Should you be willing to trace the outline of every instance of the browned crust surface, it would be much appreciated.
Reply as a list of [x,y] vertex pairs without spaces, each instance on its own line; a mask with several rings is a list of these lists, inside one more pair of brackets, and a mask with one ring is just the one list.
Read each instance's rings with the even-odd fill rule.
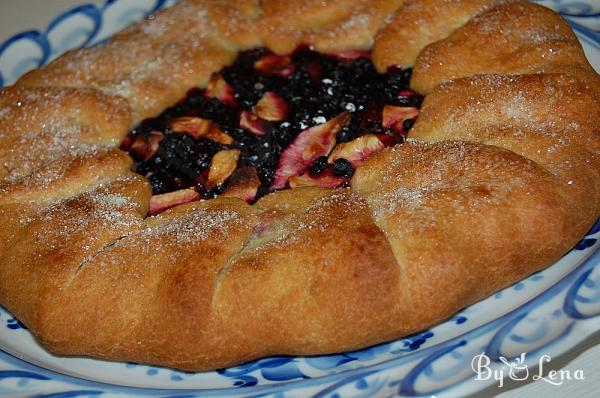
[[373,48],[373,61],[379,72],[383,73],[391,66],[399,66],[403,68],[412,67],[418,55],[425,46],[443,39],[450,35],[454,30],[462,26],[473,17],[497,5],[518,0],[405,0],[385,27],[378,32]]
[[324,52],[336,52],[351,49],[368,49],[372,47],[375,34],[385,23],[386,18],[393,13],[404,0],[381,0],[377,1],[363,0],[350,1],[342,0],[313,0],[297,1],[275,0],[262,0],[263,16],[257,29],[264,44],[277,53],[289,53],[301,45],[313,45],[316,50]]
[[420,52],[415,62],[411,84],[414,89],[426,94],[442,82],[457,78],[480,74],[499,73],[504,74],[561,73],[575,74],[593,80],[598,84],[598,77],[584,55],[583,50],[575,34],[561,17],[553,11],[540,5],[522,2],[498,6],[475,17],[444,39],[430,44]]
[[0,135],[0,146],[6,149],[0,153],[0,161],[3,166],[0,170],[0,178],[17,179],[32,173],[37,169],[63,157],[75,157],[100,150],[107,150],[118,146],[125,137],[132,122],[128,103],[123,98],[105,95],[95,90],[85,88],[81,89],[48,87],[30,88],[10,87],[0,91],[0,124],[2,131]]
[[132,25],[112,38],[102,45],[69,52],[48,65],[30,72],[21,78],[17,85],[26,86],[91,87],[108,94],[120,96],[128,100],[133,113],[134,123],[157,114],[180,99],[190,87],[206,84],[212,72],[220,69],[234,60],[236,55],[236,47],[219,34],[202,1],[191,0],[161,12],[155,17]]
[[[556,13],[536,5],[494,0],[278,1],[188,0],[120,33],[103,45],[68,53],[47,66],[29,73],[13,87],[0,91],[0,222],[0,303],[22,320],[44,346],[54,353],[151,363],[192,370],[213,369],[272,354],[315,354],[355,349],[420,330],[448,317],[461,308],[552,263],[573,246],[600,215],[600,143],[598,75],[590,68],[572,31]],[[211,73],[232,62],[239,50],[264,45],[277,52],[288,52],[303,43],[326,53],[374,47],[374,62],[381,71],[391,65],[415,66],[412,86],[428,95],[408,142],[373,156],[357,169],[350,188],[335,190],[301,188],[269,194],[253,206],[227,197],[180,206],[154,217],[146,217],[150,193],[148,182],[131,172],[132,160],[116,148],[130,126],[176,102],[192,86],[205,84]]]
[[[402,290],[408,291],[407,299],[414,311],[410,318],[426,323],[447,317],[460,306],[474,301],[529,274],[534,270],[557,259],[563,252],[562,247],[574,244],[577,238],[569,237],[573,228],[566,216],[569,212],[568,204],[563,202],[555,179],[542,167],[529,160],[514,153],[497,147],[458,141],[444,141],[432,144],[412,142],[374,156],[357,173],[352,182],[352,188],[365,198],[373,211],[373,218],[385,233],[393,249],[403,276]],[[541,217],[552,225],[533,222]],[[539,239],[549,239],[540,244]]]

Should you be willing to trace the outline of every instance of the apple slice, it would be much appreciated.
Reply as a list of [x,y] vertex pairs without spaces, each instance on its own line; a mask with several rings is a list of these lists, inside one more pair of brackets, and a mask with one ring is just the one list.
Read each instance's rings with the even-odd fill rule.
[[365,159],[374,154],[379,152],[385,148],[385,144],[375,135],[371,134],[366,134],[349,142],[338,144],[331,153],[328,159],[328,163],[333,163],[338,159],[342,158],[351,162],[354,168],[355,168],[361,165]]
[[288,106],[285,100],[274,92],[268,90],[262,97],[255,106],[253,110],[255,115],[264,120],[271,121],[282,121],[287,117],[288,111]]
[[197,117],[179,117],[171,120],[170,127],[173,132],[182,134],[187,133],[191,135],[197,139],[206,136],[209,132],[211,128],[212,123],[210,120]]
[[348,112],[344,112],[336,117],[324,123],[310,128],[301,132],[287,148],[282,153],[280,157],[278,167],[276,171],[275,178],[272,188],[277,189],[284,188],[290,177],[300,175],[309,168],[315,159],[321,156],[327,156],[334,147],[336,143],[336,135],[342,128],[350,122],[351,116]]
[[132,152],[137,155],[140,159],[147,160],[151,158],[155,155],[159,148],[160,143],[164,137],[163,133],[159,131],[152,131],[145,140],[143,136],[139,136],[135,138],[128,149],[131,153]]
[[291,56],[287,55],[266,54],[254,63],[254,68],[259,71],[268,74],[272,74],[281,71],[290,66],[292,61]]
[[159,131],[151,131],[148,137],[148,149],[145,160],[147,160],[154,156],[158,150],[160,145],[160,143],[164,138],[164,133]]
[[292,63],[292,64],[287,65],[279,69],[276,69],[273,73],[282,78],[286,79],[290,77],[295,71],[297,65]]
[[412,119],[416,118],[419,114],[419,109],[415,107],[407,107],[399,106],[385,105],[383,109],[382,122],[383,127],[387,128],[393,126],[394,130],[398,130],[395,128],[398,126],[400,127],[399,131],[402,131],[402,124],[405,120]]
[[230,150],[222,150],[216,153],[213,157],[208,175],[206,187],[210,189],[222,184],[229,178],[236,169],[240,153],[240,151],[236,149]]
[[210,128],[205,137],[217,143],[224,145],[230,145],[234,143],[234,139],[229,135],[221,130],[215,123],[212,123]]
[[265,122],[252,112],[248,111],[242,111],[240,115],[240,125],[244,130],[248,131],[253,134],[259,136],[264,136],[266,133],[266,126]]
[[205,96],[208,98],[215,98],[227,105],[234,106],[236,102],[234,95],[234,90],[225,80],[221,75],[217,73],[213,73],[210,78],[205,91]]
[[135,154],[139,159],[144,159],[146,158],[147,148],[148,146],[143,136],[137,136],[132,142],[128,149],[131,153]]
[[342,177],[338,177],[334,175],[332,169],[328,169],[318,175],[313,175],[309,172],[305,172],[305,173],[299,176],[294,176],[289,178],[289,187],[294,188],[304,186],[311,186],[329,188],[336,188],[341,186],[346,182]]
[[223,145],[230,145],[234,142],[233,138],[221,130],[216,124],[209,120],[197,117],[179,117],[171,121],[171,130],[175,133],[180,133],[182,134],[187,133],[198,139],[204,137]]
[[402,89],[397,95],[398,98],[409,98],[413,96],[417,95],[415,92],[409,89]]
[[248,167],[242,167],[236,170],[231,176],[230,181],[222,196],[232,197],[236,197],[246,201],[246,202],[251,203],[256,197],[257,191],[261,184],[255,168],[247,166]]
[[148,215],[151,216],[161,213],[168,209],[176,206],[182,204],[198,200],[200,196],[199,193],[192,189],[183,189],[159,195],[153,195],[150,200]]

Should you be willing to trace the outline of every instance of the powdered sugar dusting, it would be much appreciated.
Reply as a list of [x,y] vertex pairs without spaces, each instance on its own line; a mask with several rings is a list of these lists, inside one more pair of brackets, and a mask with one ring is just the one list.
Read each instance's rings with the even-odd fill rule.
[[224,237],[227,236],[227,231],[237,225],[239,226],[242,221],[240,214],[234,211],[228,210],[224,210],[212,211],[204,209],[198,209],[183,217],[171,220],[166,224],[156,227],[150,227],[144,231],[144,236],[169,235],[177,246],[195,241],[202,241],[208,239],[216,234],[220,234]]
[[[492,182],[458,186],[436,181],[428,186],[407,188],[402,187],[390,192],[384,192],[376,198],[378,204],[373,212],[374,219],[378,222],[387,217],[392,216],[399,210],[411,213],[423,226],[440,221],[435,215],[436,202],[442,201],[452,204],[453,211],[457,214],[479,213],[483,205],[494,207],[503,202],[498,195],[501,191]],[[478,191],[486,191],[485,195],[477,194]]]
[[306,208],[299,214],[276,214],[276,219],[269,222],[265,225],[261,225],[262,230],[269,230],[260,232],[264,236],[253,241],[247,246],[247,250],[265,250],[275,247],[282,250],[286,246],[299,241],[307,233],[315,232],[320,233],[325,233],[336,228],[336,224],[367,210],[367,204],[355,193],[347,188],[341,188],[332,191],[308,204]]
[[[589,89],[583,92],[582,83],[574,83],[570,77],[562,75],[532,75],[518,76],[484,75],[449,83],[439,88],[428,100],[412,133],[417,137],[430,134],[433,130],[442,131],[449,137],[478,141],[482,139],[482,132],[490,129],[497,131],[490,136],[498,137],[500,131],[517,130],[526,130],[536,134],[559,139],[560,130],[564,139],[585,134],[584,129],[590,126],[589,114],[581,109],[593,100]],[[453,106],[446,106],[449,100]]]
[[82,130],[80,126],[71,126],[47,131],[26,133],[21,136],[18,143],[10,149],[10,158],[4,162],[5,169],[9,171],[5,181],[13,183],[21,180],[25,184],[32,183],[46,185],[63,177],[70,162],[56,162],[56,167],[43,168],[43,171],[38,170],[41,166],[49,164],[63,158],[68,158],[72,159],[89,154],[95,153],[107,147],[81,143],[79,138]]
[[567,23],[554,13],[546,8],[525,2],[502,5],[477,16],[457,30],[449,37],[435,43],[420,53],[415,70],[415,81],[424,89],[431,90],[439,83],[452,78],[470,76],[479,73],[505,73],[509,74],[540,73],[544,71],[564,71],[572,74],[572,67],[590,70],[577,40]]
[[[178,85],[189,83],[190,77],[214,68],[227,61],[225,54],[229,54],[227,46],[217,35],[214,24],[208,16],[207,12],[199,2],[182,2],[141,22],[134,24],[105,43],[66,54],[41,71],[50,71],[37,79],[51,78],[53,85],[78,87],[82,86],[92,86],[108,94],[121,96],[129,101],[137,120],[154,115],[147,112],[155,112],[155,107],[162,105],[167,91],[182,90],[180,97],[191,87],[182,88]],[[202,79],[197,77],[198,84],[202,84]],[[167,99],[174,94],[168,93]]]
[[34,233],[40,240],[51,239],[57,239],[52,237],[63,237],[67,238],[84,234],[89,239],[93,240],[94,235],[93,231],[128,231],[134,231],[140,228],[142,224],[142,217],[137,211],[138,204],[132,198],[119,194],[112,193],[110,187],[100,186],[95,190],[78,197],[62,200],[40,208],[34,214],[26,216],[19,221],[22,226],[35,223]]
[[[424,225],[439,221],[436,215],[445,205],[457,214],[467,214],[480,211],[482,206],[493,207],[505,202],[506,196],[512,187],[527,186],[527,180],[532,177],[533,164],[499,149],[460,142],[447,141],[429,144],[408,140],[406,145],[411,147],[397,147],[389,151],[389,160],[385,166],[376,172],[376,177],[365,182],[357,181],[357,190],[366,197],[373,211],[373,216],[378,223],[392,214],[396,219],[400,210],[419,220]],[[518,174],[514,173],[515,168],[522,171]]]
[[340,36],[341,32],[365,31],[368,30],[373,21],[373,16],[365,13],[361,13],[354,15],[350,18],[344,21],[334,30],[328,31],[327,34],[331,37],[336,37]]
[[[79,89],[48,88],[46,89],[8,89],[2,93],[1,101],[4,107],[0,109],[0,143],[6,148],[0,157],[0,163],[3,167],[5,176],[10,183],[24,179],[36,170],[61,158],[74,158],[114,147],[119,144],[121,134],[125,133],[125,113],[93,90]],[[30,177],[40,182],[41,176]],[[119,131],[120,123],[123,131]]]

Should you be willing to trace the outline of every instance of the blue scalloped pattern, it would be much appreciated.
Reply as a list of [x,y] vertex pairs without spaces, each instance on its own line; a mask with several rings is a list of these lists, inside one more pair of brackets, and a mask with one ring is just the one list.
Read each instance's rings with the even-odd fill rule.
[[[120,0],[108,0],[102,5],[85,4],[72,9],[56,17],[43,32],[33,30],[19,33],[0,44],[0,58],[5,61],[0,63],[0,87],[11,84],[27,71],[44,65],[66,51],[99,43],[107,38],[107,31],[106,26],[110,24],[110,35],[141,17],[148,15],[173,4],[179,0],[153,0],[144,7],[140,2]],[[66,25],[76,22],[77,29],[64,30]],[[24,41],[30,42],[26,51],[20,51]],[[114,18],[107,21],[106,16]]]
[[[311,396],[328,398],[439,394],[443,395],[470,380],[470,360],[475,353],[486,352],[498,365],[500,357],[510,358],[525,351],[532,355],[541,350],[549,350],[568,339],[581,340],[576,333],[578,322],[595,319],[600,315],[600,255],[599,248],[600,225],[599,221],[565,258],[579,253],[590,257],[534,298],[503,315],[475,327],[470,327],[472,307],[467,308],[453,318],[433,329],[424,331],[397,341],[343,354],[309,357],[281,356],[261,359],[239,366],[203,374],[188,373],[130,363],[114,365],[119,372],[142,371],[144,377],[163,378],[171,383],[172,389],[133,388],[90,381],[55,372],[17,358],[0,349],[0,396],[36,395],[47,397],[89,397],[109,393],[113,396],[145,395],[179,397],[206,396],[232,396],[242,392],[249,395],[278,398]],[[177,0],[108,0],[101,6],[84,4],[56,17],[43,32],[35,31],[22,32],[0,44],[0,86],[11,83],[28,70],[45,64],[67,50],[102,42],[111,34],[134,20],[173,4]],[[558,10],[568,19],[579,35],[600,51],[600,2],[582,1],[538,0],[543,4]],[[490,300],[502,301],[545,282],[546,271],[542,271],[494,295]],[[12,333],[28,333],[24,325],[0,307],[0,328],[5,328]],[[178,388],[177,384],[201,377],[205,380],[226,382],[226,388],[213,388],[208,382],[204,388]],[[443,340],[439,330],[456,332],[454,337]]]

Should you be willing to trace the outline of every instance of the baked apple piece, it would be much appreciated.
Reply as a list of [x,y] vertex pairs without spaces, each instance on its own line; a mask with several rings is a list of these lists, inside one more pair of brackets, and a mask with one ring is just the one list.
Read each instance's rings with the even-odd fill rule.
[[260,179],[259,179],[255,168],[246,166],[239,168],[231,175],[229,183],[227,187],[222,194],[223,196],[239,198],[251,204],[255,199],[259,188],[261,184]]
[[349,161],[354,168],[360,166],[365,159],[383,150],[387,146],[375,135],[371,134],[367,134],[346,143],[341,143],[336,146],[328,158],[328,163],[333,163],[340,159],[345,159]]
[[254,67],[256,70],[266,74],[275,74],[281,77],[286,78],[290,76],[294,72],[295,66],[292,62],[292,57],[288,55],[266,54],[254,63]]
[[341,186],[345,183],[344,179],[333,174],[333,169],[329,168],[315,176],[312,172],[306,172],[299,176],[294,176],[289,179],[289,186],[293,188],[305,186],[310,186],[328,188],[337,188]]
[[227,105],[234,106],[236,102],[234,95],[234,91],[232,87],[226,82],[220,74],[214,73],[211,77],[209,81],[205,90],[205,96],[208,98],[215,98]]
[[334,147],[336,142],[335,138],[337,134],[350,120],[350,115],[347,113],[343,113],[336,117],[326,122],[308,129],[299,134],[294,141],[281,155],[273,186],[274,189],[280,189],[284,187],[290,177],[299,175],[310,167],[313,161],[319,157],[329,154]]
[[274,92],[270,91],[263,95],[254,108],[254,113],[263,120],[272,121],[284,121],[288,113],[288,106],[284,99]]
[[240,153],[239,150],[234,149],[232,150],[222,150],[213,156],[206,186],[210,189],[223,184],[233,173],[236,170]]
[[250,111],[242,111],[240,117],[240,127],[255,135],[260,136],[266,135],[267,126],[264,121],[259,116],[254,113]]
[[198,200],[200,196],[194,189],[183,189],[180,190],[158,195],[153,195],[150,200],[148,215],[156,215],[168,209],[179,205]]

